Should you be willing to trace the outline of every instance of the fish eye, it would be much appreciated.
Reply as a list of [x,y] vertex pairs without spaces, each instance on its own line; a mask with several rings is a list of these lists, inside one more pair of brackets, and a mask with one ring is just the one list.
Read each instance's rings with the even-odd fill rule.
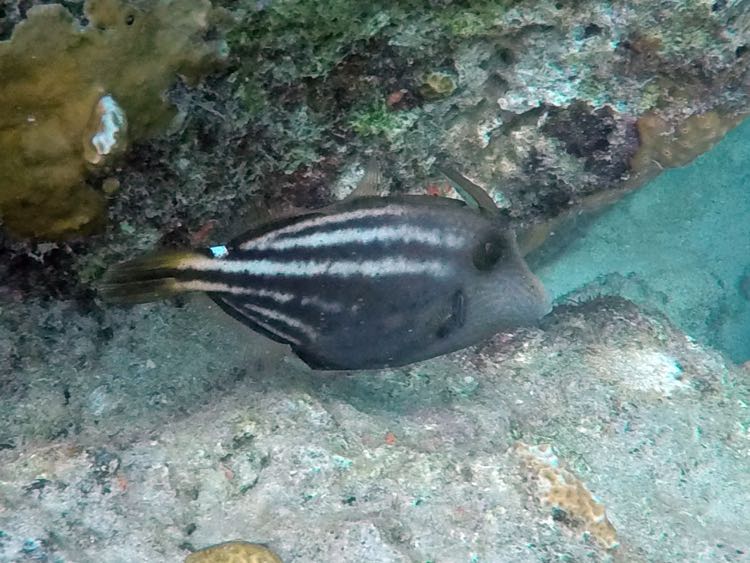
[[508,243],[502,238],[498,236],[481,241],[474,252],[473,259],[474,266],[481,271],[485,271],[489,270],[501,259],[507,254],[508,248]]

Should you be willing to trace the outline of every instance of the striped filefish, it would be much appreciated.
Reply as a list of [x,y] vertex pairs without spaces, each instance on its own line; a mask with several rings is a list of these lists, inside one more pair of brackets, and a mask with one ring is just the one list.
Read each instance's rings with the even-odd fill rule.
[[469,207],[459,201],[425,196],[360,197],[333,206],[326,211],[277,220],[248,232],[230,242],[203,250],[164,253],[115,266],[107,275],[100,290],[109,301],[142,302],[190,291],[206,291],[221,308],[245,325],[288,346],[313,369],[360,369],[402,365],[463,348],[506,328],[534,322],[550,307],[543,289],[521,258],[511,232],[494,216]]

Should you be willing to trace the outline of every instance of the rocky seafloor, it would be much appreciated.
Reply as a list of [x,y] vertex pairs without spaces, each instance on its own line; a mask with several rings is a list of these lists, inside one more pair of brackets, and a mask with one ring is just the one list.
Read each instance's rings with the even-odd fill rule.
[[[286,561],[743,561],[750,554],[749,509],[750,402],[748,374],[674,329],[666,319],[647,315],[620,298],[603,298],[580,305],[558,307],[540,330],[499,336],[479,348],[400,370],[349,374],[313,373],[278,346],[248,334],[201,299],[179,308],[159,304],[132,310],[107,344],[85,352],[80,365],[72,365],[66,353],[38,359],[23,371],[33,389],[21,403],[3,398],[0,462],[0,561],[179,561],[193,549],[236,538],[268,544]],[[66,331],[76,331],[78,323],[68,320]]]

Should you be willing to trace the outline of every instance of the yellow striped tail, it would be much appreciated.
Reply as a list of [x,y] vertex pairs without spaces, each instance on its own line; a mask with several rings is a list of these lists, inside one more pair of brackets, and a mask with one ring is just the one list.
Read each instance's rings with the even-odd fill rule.
[[109,268],[98,288],[101,297],[107,302],[119,304],[127,304],[144,303],[156,301],[184,293],[191,290],[185,288],[175,277],[179,270],[179,266],[195,258],[203,258],[203,255],[193,251],[165,251],[138,258],[115,265]]

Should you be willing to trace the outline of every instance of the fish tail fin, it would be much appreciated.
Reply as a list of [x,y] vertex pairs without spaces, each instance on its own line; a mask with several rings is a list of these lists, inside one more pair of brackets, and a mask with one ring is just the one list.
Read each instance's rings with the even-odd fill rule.
[[165,251],[155,253],[111,266],[104,276],[98,288],[100,294],[105,301],[118,304],[129,304],[153,302],[191,291],[185,284],[180,282],[176,277],[181,268],[196,258],[206,258],[197,251]]

